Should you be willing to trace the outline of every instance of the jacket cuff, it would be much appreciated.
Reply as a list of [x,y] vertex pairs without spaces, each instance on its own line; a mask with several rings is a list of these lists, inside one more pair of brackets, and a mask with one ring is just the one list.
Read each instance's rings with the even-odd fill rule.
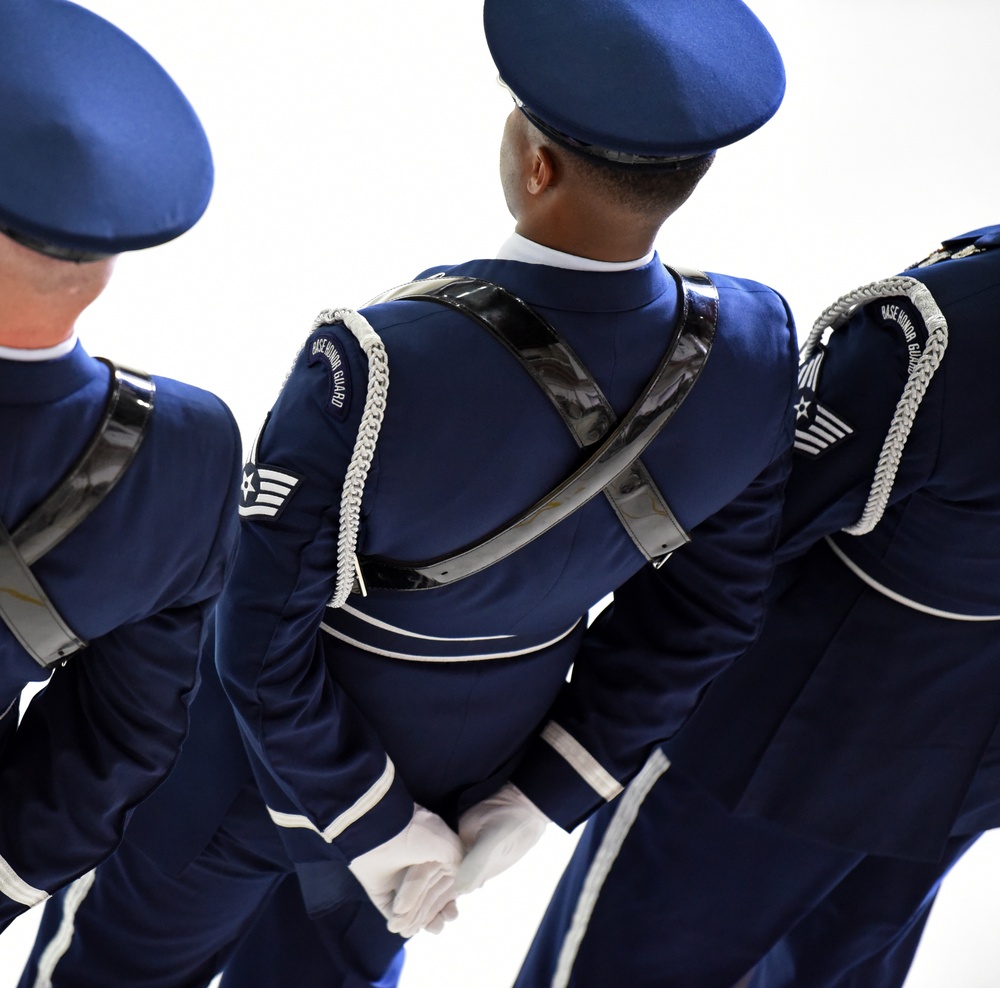
[[[412,819],[414,800],[396,773],[392,762],[387,757],[385,771],[355,802],[331,821],[318,822],[299,812],[289,812],[276,809],[272,801],[277,794],[273,789],[269,794],[267,811],[273,823],[280,829],[297,832],[312,832],[313,837],[306,840],[317,839],[336,848],[348,861],[383,843],[403,830]],[[293,844],[300,840],[293,837]]]
[[397,773],[384,796],[362,816],[345,828],[335,839],[336,845],[349,861],[389,840],[405,829],[413,818],[415,800]]
[[529,747],[510,779],[542,812],[566,831],[570,831],[622,791],[622,786],[580,743],[554,721],[550,721]]

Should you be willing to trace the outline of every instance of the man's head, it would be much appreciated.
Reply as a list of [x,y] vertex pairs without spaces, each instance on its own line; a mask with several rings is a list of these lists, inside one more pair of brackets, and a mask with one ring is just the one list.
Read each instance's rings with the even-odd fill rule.
[[0,231],[25,246],[65,261],[84,261],[159,244],[180,235],[197,221],[207,206],[213,183],[213,167],[207,140],[195,113],[170,77],[145,50],[104,19],[66,0],[4,0],[0,5]]
[[501,172],[509,207],[520,225],[540,202],[530,177],[544,178],[543,189],[573,189],[586,209],[592,205],[597,219],[658,225],[687,198],[708,167],[715,151],[746,136],[772,117],[784,94],[784,68],[771,36],[740,0],[501,0],[485,0],[484,18],[487,40],[503,82],[514,98],[518,110],[509,117],[504,137]]
[[517,108],[508,116],[501,145],[501,181],[508,208],[518,224],[518,231],[532,239],[539,239],[539,227],[594,226],[594,236],[616,227],[626,227],[637,236],[651,239],[666,219],[687,200],[714,160],[714,154],[701,155],[681,168],[638,168],[606,161],[566,149],[540,131]]

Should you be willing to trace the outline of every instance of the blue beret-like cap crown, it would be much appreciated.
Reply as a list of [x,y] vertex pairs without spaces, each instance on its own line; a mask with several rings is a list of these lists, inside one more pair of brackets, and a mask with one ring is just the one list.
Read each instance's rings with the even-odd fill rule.
[[111,254],[160,244],[179,235],[196,223],[208,205],[213,183],[213,166],[209,144],[196,114],[171,78],[145,50],[106,20],[66,0],[4,0],[0,5],[0,225],[26,237],[69,250]]
[[755,15],[740,0],[486,0],[483,13],[487,40],[501,78],[522,103],[526,113],[548,131],[565,137],[574,145],[663,160],[703,155],[739,140],[763,125],[776,111],[784,95],[785,79],[782,61],[774,41]]

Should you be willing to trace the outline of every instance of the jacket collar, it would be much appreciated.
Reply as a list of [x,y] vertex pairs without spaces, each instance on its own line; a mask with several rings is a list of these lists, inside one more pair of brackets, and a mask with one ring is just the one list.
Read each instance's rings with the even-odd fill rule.
[[52,402],[65,397],[90,383],[97,377],[108,378],[108,370],[103,364],[88,355],[78,341],[72,352],[55,359],[36,362],[26,362],[0,359],[0,404],[36,404]]

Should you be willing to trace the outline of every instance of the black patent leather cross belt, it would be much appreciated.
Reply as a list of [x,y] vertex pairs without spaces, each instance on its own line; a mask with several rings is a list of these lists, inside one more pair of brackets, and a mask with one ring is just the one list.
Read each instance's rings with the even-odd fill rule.
[[50,668],[87,644],[65,622],[29,568],[70,533],[101,503],[130,465],[145,434],[151,414],[155,385],[148,375],[118,367],[104,359],[112,372],[110,393],[100,425],[76,464],[50,494],[11,534],[0,522],[0,617],[29,654],[42,668]]
[[718,293],[710,279],[699,271],[671,271],[679,283],[683,300],[682,313],[663,359],[641,395],[620,423],[593,376],[555,330],[523,301],[497,285],[467,277],[439,277],[408,284],[377,297],[372,304],[402,299],[425,299],[463,312],[485,328],[517,358],[555,407],[580,448],[593,454],[564,482],[500,529],[448,556],[421,562],[404,562],[372,556],[358,558],[366,587],[401,590],[427,589],[446,585],[481,571],[522,548],[603,492],[638,549],[657,566],[688,539],[639,457],[681,405],[699,375],[709,355],[718,322]]

